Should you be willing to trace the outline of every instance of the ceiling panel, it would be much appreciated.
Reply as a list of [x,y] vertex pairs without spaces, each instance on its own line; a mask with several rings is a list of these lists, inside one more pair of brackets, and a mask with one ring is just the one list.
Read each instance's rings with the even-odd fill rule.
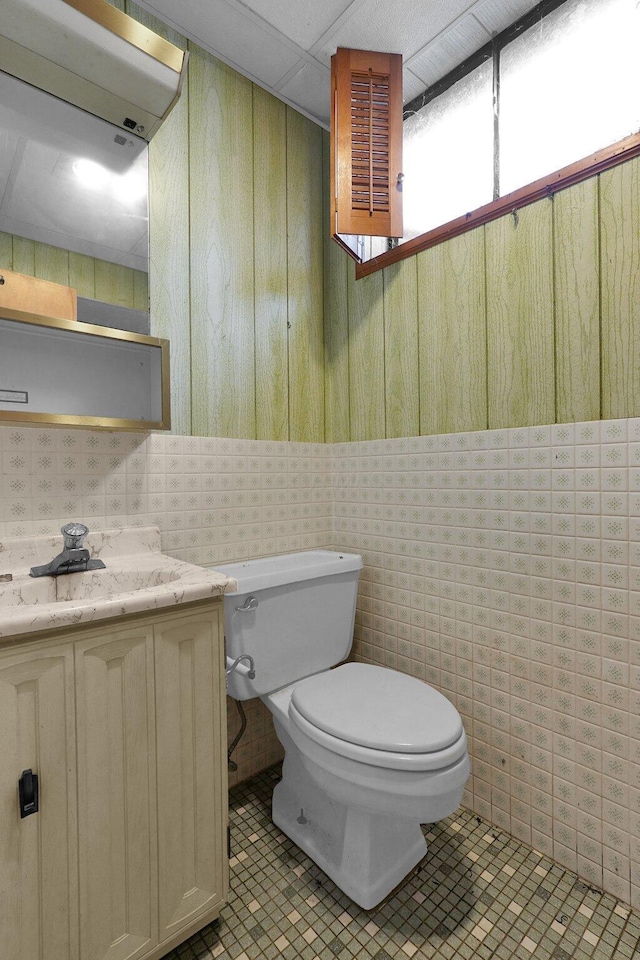
[[321,123],[328,128],[330,113],[331,91],[330,77],[323,68],[315,68],[312,64],[307,64],[281,88],[280,92],[287,100],[298,104]]
[[424,92],[427,86],[423,80],[417,76],[409,69],[406,67],[403,71],[403,102],[408,103]]
[[386,0],[368,0],[358,6],[353,15],[342,23],[337,34],[329,31],[316,55],[324,62],[328,63],[337,46],[342,46],[401,53],[405,59],[409,59],[471,6],[470,0],[402,0],[402,4],[390,3]]
[[190,0],[177,6],[174,0],[153,0],[143,5],[155,12],[165,21],[243,74],[272,89],[277,83],[298,61],[301,52],[284,37],[278,38],[275,30],[265,29],[257,22],[223,0]]
[[347,9],[353,0],[298,0],[293,6],[290,0],[244,0],[245,5],[305,50],[309,50]]
[[404,62],[404,100],[411,100],[480,48],[489,39],[536,5],[536,0],[294,0],[181,0],[138,0],[141,5],[246,76],[322,124],[328,123],[330,87],[327,70],[336,47],[342,46],[402,53]]
[[537,3],[530,0],[490,0],[482,0],[473,7],[473,13],[491,34],[499,33],[534,7]]
[[441,34],[421,52],[409,62],[412,71],[423,80],[425,88],[433,84],[461,63],[490,40],[490,34],[475,17],[468,15],[459,20],[450,28]]

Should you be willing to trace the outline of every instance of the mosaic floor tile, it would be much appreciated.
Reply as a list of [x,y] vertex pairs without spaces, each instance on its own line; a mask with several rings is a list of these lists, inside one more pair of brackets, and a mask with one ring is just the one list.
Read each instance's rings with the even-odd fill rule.
[[281,774],[274,767],[230,791],[230,817],[232,836],[231,893],[219,919],[166,956],[165,960],[340,960],[491,960],[640,960],[640,915],[507,834],[499,831],[469,811],[460,809],[455,815],[425,829],[430,849],[418,868],[377,908],[367,912],[354,905],[301,850],[280,833],[270,820],[271,793]]

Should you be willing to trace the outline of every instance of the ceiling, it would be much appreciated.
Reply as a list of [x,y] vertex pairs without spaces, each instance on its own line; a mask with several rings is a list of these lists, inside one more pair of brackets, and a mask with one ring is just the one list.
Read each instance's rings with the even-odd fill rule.
[[537,0],[243,0],[160,0],[139,0],[140,5],[218,58],[328,129],[330,96],[330,59],[338,46],[394,52],[403,54],[404,101],[409,102],[537,4]]

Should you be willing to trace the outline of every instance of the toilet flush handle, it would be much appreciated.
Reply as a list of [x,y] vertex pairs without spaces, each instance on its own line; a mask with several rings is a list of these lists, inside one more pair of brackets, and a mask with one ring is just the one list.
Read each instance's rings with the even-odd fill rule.
[[244,612],[256,609],[259,603],[258,599],[254,596],[250,595],[245,601],[243,605],[235,607],[236,611]]

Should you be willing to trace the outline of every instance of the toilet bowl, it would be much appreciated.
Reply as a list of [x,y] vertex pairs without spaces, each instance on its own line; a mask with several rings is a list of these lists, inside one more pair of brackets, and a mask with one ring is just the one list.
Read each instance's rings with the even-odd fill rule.
[[370,910],[395,888],[428,850],[420,825],[443,819],[458,808],[470,769],[465,732],[458,712],[447,699],[423,682],[387,668],[364,663],[342,663],[351,648],[360,556],[314,551],[228,565],[218,569],[239,581],[238,592],[225,595],[225,627],[228,663],[243,655],[254,660],[255,678],[241,665],[228,679],[228,694],[241,700],[259,695],[272,714],[276,731],[285,751],[282,779],[273,792],[272,816],[274,823],[316,862],[341,890],[362,907]]

